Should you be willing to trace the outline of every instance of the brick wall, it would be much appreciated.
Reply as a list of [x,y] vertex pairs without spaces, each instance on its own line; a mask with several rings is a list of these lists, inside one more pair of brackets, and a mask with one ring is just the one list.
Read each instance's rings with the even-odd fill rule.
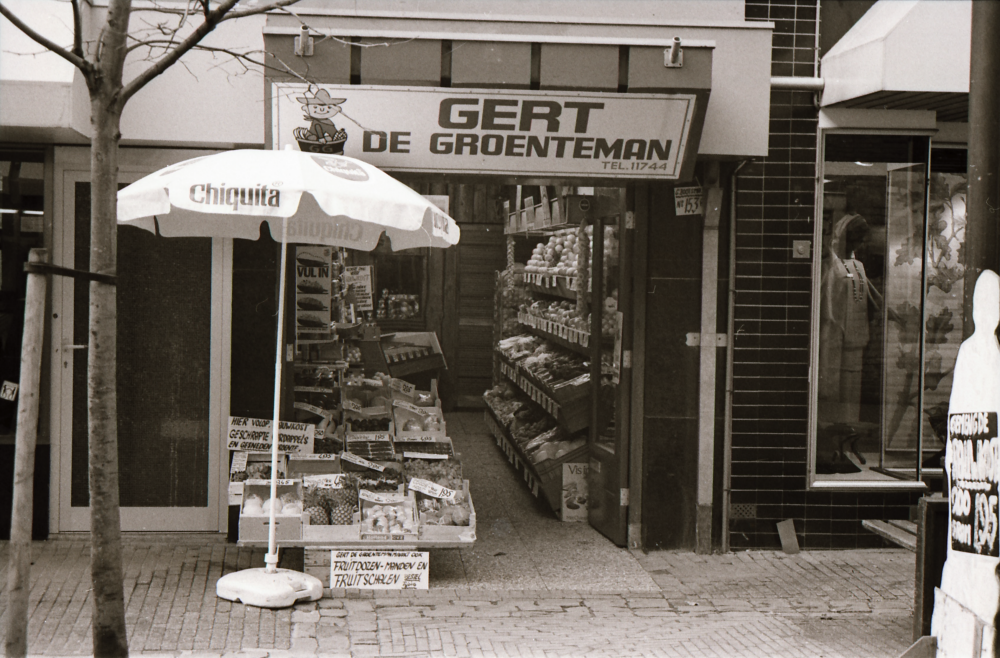
[[[818,113],[811,92],[772,90],[768,158],[745,165],[738,173],[736,205],[732,458],[729,536],[731,549],[780,547],[776,522],[792,518],[802,548],[858,548],[883,546],[883,540],[861,528],[861,519],[908,518],[909,506],[915,502],[914,494],[807,491],[811,290],[812,261],[791,259],[793,239],[813,240]],[[774,76],[813,76],[818,15],[816,0],[746,0],[746,19],[774,21],[772,72]]]

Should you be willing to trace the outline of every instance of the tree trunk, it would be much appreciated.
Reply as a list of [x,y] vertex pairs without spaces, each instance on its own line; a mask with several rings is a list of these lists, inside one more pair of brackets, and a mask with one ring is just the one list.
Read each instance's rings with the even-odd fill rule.
[[[116,390],[116,288],[108,283],[90,282],[88,365],[89,481],[91,520],[91,573],[93,593],[93,650],[95,656],[128,656],[128,648],[125,621],[119,495]],[[91,108],[94,133],[91,148],[91,181],[92,187],[90,268],[92,272],[116,274],[117,224],[118,143],[120,136],[120,112],[117,107],[117,90],[110,91],[103,85],[91,91]]]
[[[10,538],[7,589],[8,598],[5,649],[7,658],[23,657],[27,655],[27,638],[30,580],[34,469],[38,421],[39,387],[45,321],[44,317],[47,281],[45,274],[31,273],[28,277],[25,305],[25,313],[18,398],[12,516]],[[45,263],[48,259],[45,249],[32,249],[29,254],[29,263]]]

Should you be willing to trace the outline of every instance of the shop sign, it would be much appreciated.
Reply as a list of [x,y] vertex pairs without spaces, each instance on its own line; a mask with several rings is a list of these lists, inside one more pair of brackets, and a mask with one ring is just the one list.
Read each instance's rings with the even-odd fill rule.
[[561,176],[663,180],[679,179],[696,106],[694,94],[643,94],[389,87],[357,85],[310,85],[299,83],[272,83],[272,126],[276,150],[292,144],[307,152],[348,155],[390,171],[538,176]]
[[1000,440],[998,436],[998,414],[993,412],[950,413],[948,421],[948,439],[946,463],[948,477],[951,539],[951,550],[998,558],[998,481],[1000,477]]
[[379,551],[333,551],[331,553],[331,571],[330,584],[331,588],[349,588],[390,590],[395,589],[428,589],[429,581],[429,552]]
[[[227,431],[228,450],[258,452],[270,452],[272,445],[272,420],[230,416]],[[279,421],[278,450],[285,453],[313,453],[315,425],[311,424]]]

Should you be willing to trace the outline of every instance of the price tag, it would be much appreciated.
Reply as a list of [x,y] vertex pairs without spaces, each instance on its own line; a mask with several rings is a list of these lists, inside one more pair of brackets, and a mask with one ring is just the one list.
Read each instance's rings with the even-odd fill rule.
[[400,379],[393,378],[390,382],[390,388],[394,390],[409,396],[413,396],[416,390],[416,386],[410,383]]
[[317,406],[302,402],[295,402],[293,406],[296,409],[302,410],[321,416],[328,419],[332,417],[333,412],[325,410]]
[[288,458],[293,461],[323,461],[336,460],[338,455],[331,453],[315,453],[313,454],[309,454],[293,455]]
[[420,407],[411,403],[399,400],[393,400],[393,406],[399,407],[420,415],[428,415],[431,411],[427,408]]
[[228,490],[228,505],[240,505],[242,501],[244,486],[244,482],[230,482]]
[[355,401],[351,400],[344,400],[342,404],[343,409],[348,411],[361,412],[362,408],[361,404]]
[[315,487],[329,489],[343,489],[346,477],[343,473],[338,474],[307,475],[303,477],[303,484]]
[[356,433],[352,432],[347,437],[348,442],[357,441],[364,441],[387,442],[391,441],[391,435],[387,433],[377,432],[360,432]]
[[238,451],[234,453],[230,473],[245,472],[248,459],[248,453],[243,451]]
[[[265,479],[249,479],[244,482],[249,485],[254,485],[261,486],[265,485],[269,486],[271,484],[271,480]],[[295,484],[296,480],[290,479],[279,479],[275,481],[277,486],[289,486]]]
[[703,191],[701,187],[674,187],[675,211],[676,216],[695,215],[701,215],[704,213],[703,206]]
[[403,454],[404,458],[413,459],[436,460],[447,460],[449,455],[442,454],[438,454],[414,452],[406,452],[405,450]]
[[377,493],[362,489],[358,494],[359,499],[378,504],[397,504],[405,501],[405,494],[393,492],[381,493]]
[[422,435],[418,436],[407,436],[398,440],[402,441],[409,442],[434,443],[439,442],[441,438],[437,437],[428,435]]
[[345,451],[340,453],[341,460],[355,464],[375,471],[382,472],[385,470],[384,466],[378,464],[365,459]]
[[429,496],[441,499],[454,500],[457,492],[427,480],[416,478],[411,478],[408,485],[409,489],[413,491],[417,491]]

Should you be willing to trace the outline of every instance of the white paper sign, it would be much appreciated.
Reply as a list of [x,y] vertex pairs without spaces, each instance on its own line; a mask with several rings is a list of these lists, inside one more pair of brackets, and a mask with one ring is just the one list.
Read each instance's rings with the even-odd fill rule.
[[14,401],[16,398],[18,390],[18,384],[10,381],[4,381],[0,389],[0,398],[9,401]]
[[[230,416],[227,433],[228,449],[233,450],[259,452],[270,452],[272,445],[272,420]],[[316,426],[312,424],[279,421],[278,444],[279,451],[287,453],[312,453]]]
[[457,492],[427,480],[416,478],[411,478],[408,485],[410,490],[420,492],[432,497],[450,500],[454,500]]
[[405,501],[405,495],[396,492],[378,493],[363,489],[359,491],[359,499],[381,505],[401,503]]
[[404,458],[432,460],[445,460],[449,458],[449,456],[445,454],[438,454],[414,452],[407,452],[405,450],[403,454]]
[[695,215],[703,215],[703,191],[701,187],[674,187],[675,209],[676,216]]
[[342,461],[353,463],[375,471],[381,472],[385,471],[385,467],[345,451],[340,453],[340,457]]
[[245,472],[248,460],[248,453],[243,451],[238,451],[234,453],[231,465],[231,473]]
[[413,413],[424,416],[429,415],[433,411],[429,408],[420,407],[406,401],[394,400],[393,405],[397,407],[405,409]]
[[347,287],[354,297],[354,306],[356,311],[374,311],[372,291],[372,270],[371,266],[351,266],[345,268],[344,280]]
[[331,551],[331,571],[330,584],[331,588],[385,589],[428,589],[429,575],[429,552],[377,551]]
[[413,396],[416,389],[416,386],[401,379],[393,378],[390,383],[390,388],[394,390],[409,396]]
[[319,488],[334,489],[339,489],[343,488],[346,477],[343,473],[336,474],[307,475],[303,477],[303,484]]

